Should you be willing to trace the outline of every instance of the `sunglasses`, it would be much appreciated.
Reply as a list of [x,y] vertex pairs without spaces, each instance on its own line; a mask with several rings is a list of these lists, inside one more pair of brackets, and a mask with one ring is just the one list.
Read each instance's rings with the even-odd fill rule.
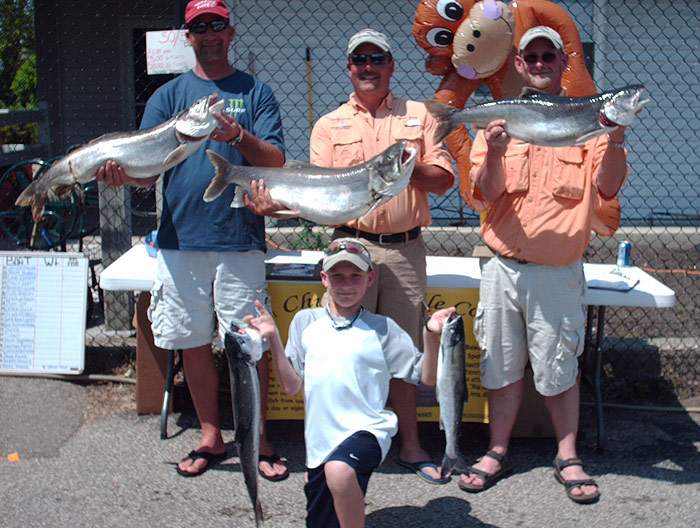
[[352,54],[350,57],[350,62],[354,65],[362,65],[366,64],[368,57],[372,64],[377,65],[383,64],[389,60],[386,54],[380,53],[375,53],[373,54]]
[[328,247],[327,252],[327,256],[331,256],[336,254],[342,251],[346,251],[352,254],[361,254],[367,256],[367,251],[365,247],[357,243],[349,241],[342,242],[332,242]]
[[217,21],[203,22],[199,22],[190,24],[188,28],[190,32],[198,34],[202,34],[206,32],[207,27],[211,27],[213,32],[220,32],[224,30],[229,26],[228,22],[221,20],[215,20]]
[[522,55],[524,61],[529,64],[535,64],[540,60],[544,63],[553,63],[557,58],[557,54],[551,52],[547,52],[541,55],[533,53]]

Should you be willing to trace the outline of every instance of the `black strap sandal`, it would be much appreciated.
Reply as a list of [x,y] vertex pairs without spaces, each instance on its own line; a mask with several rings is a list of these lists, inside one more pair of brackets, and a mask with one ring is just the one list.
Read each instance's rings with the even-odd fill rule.
[[[490,449],[485,455],[498,461],[501,466],[500,470],[494,473],[488,473],[482,470],[477,469],[471,466],[467,468],[467,474],[473,473],[483,480],[483,485],[478,486],[471,483],[464,483],[460,478],[459,488],[468,493],[478,493],[486,490],[494,485],[500,480],[512,473],[513,467],[505,462],[505,455],[502,455]],[[477,462],[483,458],[482,456]]]
[[581,458],[573,458],[561,460],[556,456],[554,460],[554,475],[557,481],[564,486],[568,497],[574,502],[581,504],[590,504],[599,501],[600,494],[597,488],[594,493],[577,495],[572,494],[573,489],[588,485],[599,487],[593,478],[573,480],[565,480],[560,471],[571,466],[583,466]]

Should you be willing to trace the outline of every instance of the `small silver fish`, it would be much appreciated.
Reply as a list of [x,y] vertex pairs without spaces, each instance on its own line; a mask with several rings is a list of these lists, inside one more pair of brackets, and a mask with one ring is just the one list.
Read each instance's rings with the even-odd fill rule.
[[437,374],[436,395],[440,410],[440,428],[444,430],[446,446],[441,465],[441,477],[456,472],[466,472],[468,466],[459,450],[459,438],[464,406],[468,398],[468,391],[466,383],[466,347],[464,322],[462,317],[453,311],[450,315],[443,328],[438,358]]
[[428,110],[439,122],[434,141],[440,142],[455,129],[462,125],[470,125],[474,128],[484,128],[494,119],[506,119],[505,129],[509,136],[534,144],[554,147],[580,145],[591,139],[632,123],[636,115],[650,100],[642,98],[644,87],[640,85],[634,85],[588,97],[575,97],[553,96],[537,90],[526,88],[520,97],[491,101],[462,109],[458,109],[433,100],[426,100],[425,104]]
[[[395,144],[365,163],[347,168],[324,168],[297,161],[291,161],[281,168],[255,167],[234,165],[214,152],[207,150],[207,154],[215,168],[215,175],[202,198],[206,203],[218,198],[228,185],[235,184],[239,186],[231,206],[238,207],[243,205],[241,189],[249,188],[251,180],[263,179],[272,199],[281,203],[289,209],[286,214],[297,216],[323,225],[338,225],[363,216],[403,191],[407,187],[416,161],[417,151],[404,141]],[[405,149],[410,155],[406,161],[401,161]]]
[[244,334],[239,333],[240,328],[232,323],[230,332],[226,333],[224,340],[225,350],[228,360],[235,433],[235,441],[246,486],[254,509],[256,526],[260,526],[263,521],[263,513],[258,494],[258,475],[259,443],[261,428],[261,406],[259,378],[256,364],[263,354],[263,341],[259,334],[251,328],[244,328]]
[[117,162],[130,177],[143,179],[159,175],[186,159],[200,147],[219,124],[212,113],[222,111],[224,100],[211,104],[219,96],[215,93],[200,99],[188,108],[160,125],[148,129],[130,132],[119,132],[107,134],[93,140],[56,161],[51,167],[28,186],[16,200],[16,206],[31,206],[34,220],[38,223],[48,199],[56,200],[74,185],[85,183],[93,179],[98,168],[110,160]]

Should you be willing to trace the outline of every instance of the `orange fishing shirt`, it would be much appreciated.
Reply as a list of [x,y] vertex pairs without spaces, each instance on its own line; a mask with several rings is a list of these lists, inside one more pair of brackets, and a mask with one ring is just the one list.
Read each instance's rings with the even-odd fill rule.
[[[361,164],[382,152],[398,141],[405,141],[418,150],[418,161],[440,167],[453,174],[452,164],[448,153],[438,144],[433,141],[436,121],[427,111],[422,102],[408,101],[389,94],[378,109],[374,118],[352,93],[348,102],[332,112],[321,117],[313,128],[310,141],[310,162],[317,166],[340,168]],[[374,233],[399,233],[431,224],[431,216],[427,193],[410,184],[404,191],[370,213],[360,221],[354,220],[346,224],[351,228]]]
[[512,139],[503,160],[505,175],[505,192],[492,203],[485,202],[474,184],[474,180],[485,159],[487,148],[483,129],[476,136],[470,155],[472,166],[470,174],[472,206],[479,211],[488,210],[481,229],[481,235],[485,243],[495,252],[503,256],[554,266],[566,266],[581,259],[590,239],[594,206],[598,195],[597,178],[602,159],[607,147],[607,135],[600,136],[581,146],[561,147],[543,147]]

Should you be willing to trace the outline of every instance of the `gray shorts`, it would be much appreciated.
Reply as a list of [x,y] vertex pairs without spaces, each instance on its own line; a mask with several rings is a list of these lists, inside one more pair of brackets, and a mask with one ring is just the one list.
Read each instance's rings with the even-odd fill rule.
[[529,359],[531,365],[536,389],[543,396],[552,396],[565,392],[576,383],[578,371],[578,357],[583,351],[585,336],[585,309],[582,302],[586,287],[582,263],[577,262],[568,266],[549,266],[533,263],[520,264],[516,261],[496,256],[483,265],[478,307],[474,323],[474,332],[481,351],[481,384],[488,389],[500,389],[521,379]]
[[152,290],[149,311],[155,343],[158,347],[170,350],[195,348],[213,342],[215,329],[218,321],[218,336],[221,344],[225,330],[230,328],[232,322],[241,325],[244,316],[256,314],[254,301],[258,300],[269,309],[270,305],[265,278],[264,253],[258,250],[246,251],[209,252],[168,250],[157,250],[157,278]]

